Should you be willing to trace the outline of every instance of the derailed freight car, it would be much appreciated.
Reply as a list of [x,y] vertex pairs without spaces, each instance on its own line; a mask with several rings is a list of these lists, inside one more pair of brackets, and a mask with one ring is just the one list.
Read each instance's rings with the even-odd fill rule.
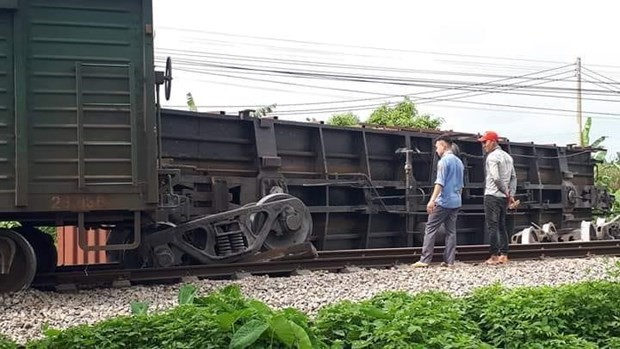
[[[419,246],[427,219],[426,206],[431,193],[438,159],[434,149],[434,139],[440,134],[447,133],[456,140],[458,154],[465,166],[463,205],[457,226],[459,244],[479,244],[488,243],[484,225],[483,197],[484,187],[484,154],[475,134],[421,130],[385,129],[369,127],[335,127],[322,124],[285,121],[272,118],[251,119],[246,113],[231,115],[162,110],[162,156],[167,166],[183,168],[182,174],[176,178],[173,186],[178,194],[187,194],[191,199],[170,220],[184,220],[183,215],[211,213],[245,205],[268,193],[289,193],[299,198],[309,207],[313,222],[312,242],[320,250]],[[507,222],[509,234],[537,224],[552,222],[558,230],[579,229],[582,221],[591,221],[593,210],[609,210],[613,198],[605,190],[594,186],[594,161],[591,157],[592,149],[528,143],[510,142],[504,139],[500,144],[514,159],[518,182],[516,197],[522,202],[519,208],[509,212]],[[202,177],[202,184],[191,181],[197,175]]]

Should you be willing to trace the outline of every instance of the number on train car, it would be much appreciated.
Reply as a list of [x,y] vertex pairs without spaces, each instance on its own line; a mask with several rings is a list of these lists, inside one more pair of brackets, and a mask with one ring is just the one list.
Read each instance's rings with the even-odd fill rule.
[[51,197],[51,209],[56,210],[81,211],[99,209],[105,207],[105,201],[103,197],[99,195],[93,196],[88,196],[80,195],[82,196],[68,195],[59,195]]

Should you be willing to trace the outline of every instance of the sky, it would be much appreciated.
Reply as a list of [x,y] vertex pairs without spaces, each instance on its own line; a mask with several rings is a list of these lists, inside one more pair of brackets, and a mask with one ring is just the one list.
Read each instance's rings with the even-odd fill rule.
[[404,95],[410,95],[419,111],[443,118],[442,129],[475,133],[493,130],[512,141],[564,145],[578,143],[576,60],[580,57],[582,66],[582,116],[592,116],[591,141],[601,136],[608,136],[603,144],[612,155],[620,151],[620,82],[620,47],[618,43],[617,13],[620,6],[612,1],[569,2],[551,1],[378,1],[364,3],[357,1],[254,1],[154,0],[155,51],[157,67],[161,68],[167,55],[173,60],[172,98],[163,103],[164,107],[187,109],[186,93],[191,92],[200,111],[224,111],[235,115],[239,110],[277,103],[273,114],[282,119],[305,121],[308,117],[323,121],[336,112],[352,111],[364,121],[380,103],[401,101]]

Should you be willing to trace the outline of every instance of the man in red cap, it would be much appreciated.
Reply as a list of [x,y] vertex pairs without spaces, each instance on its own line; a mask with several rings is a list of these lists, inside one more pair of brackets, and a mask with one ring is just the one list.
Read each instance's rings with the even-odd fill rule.
[[508,236],[506,228],[506,215],[507,207],[515,204],[514,196],[517,184],[516,174],[512,157],[498,146],[499,138],[497,133],[493,131],[486,131],[483,136],[478,139],[482,144],[484,151],[487,155],[485,162],[485,181],[484,204],[486,227],[490,237],[490,247],[491,257],[484,263],[493,265],[498,264],[504,264],[508,262]]

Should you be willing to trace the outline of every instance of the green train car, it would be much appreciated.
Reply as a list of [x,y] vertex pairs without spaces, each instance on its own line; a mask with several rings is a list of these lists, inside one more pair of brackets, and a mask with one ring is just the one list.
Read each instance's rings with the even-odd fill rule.
[[[262,234],[248,234],[247,224],[239,224],[252,212],[254,218],[262,211],[274,210],[289,202],[288,216],[296,211],[290,205],[304,210],[302,202],[284,195],[258,209],[255,204],[218,217],[209,214],[193,216],[188,228],[168,222],[168,213],[179,210],[181,200],[189,201],[172,192],[172,182],[181,170],[161,165],[159,149],[160,86],[164,85],[166,98],[170,97],[171,65],[169,60],[165,72],[154,72],[152,0],[0,0],[0,221],[19,221],[21,227],[12,229],[0,229],[0,292],[16,291],[29,286],[36,272],[50,272],[56,267],[57,253],[52,238],[35,227],[43,226],[78,225],[80,246],[86,250],[108,250],[112,258],[143,247],[152,267],[177,265],[181,262],[174,255],[193,254],[202,262],[231,260],[259,250],[275,219],[267,219]],[[110,228],[110,238],[106,246],[86,246],[87,228]],[[211,241],[199,249],[186,241],[193,231]],[[161,231],[150,241],[143,241],[142,235]],[[229,248],[216,250],[215,240]],[[161,216],[166,224],[156,224]]]
[[[158,201],[158,193],[154,83],[152,5],[150,0],[119,0],[97,1],[62,0],[1,0],[0,5],[0,214],[2,220],[16,220],[22,222],[24,234],[36,249],[47,248],[48,259],[54,246],[40,246],[45,236],[31,227],[39,225],[76,224],[83,218],[86,225],[96,220],[139,220],[138,212],[156,209]],[[3,238],[7,247],[8,230],[0,234],[0,252]]]

